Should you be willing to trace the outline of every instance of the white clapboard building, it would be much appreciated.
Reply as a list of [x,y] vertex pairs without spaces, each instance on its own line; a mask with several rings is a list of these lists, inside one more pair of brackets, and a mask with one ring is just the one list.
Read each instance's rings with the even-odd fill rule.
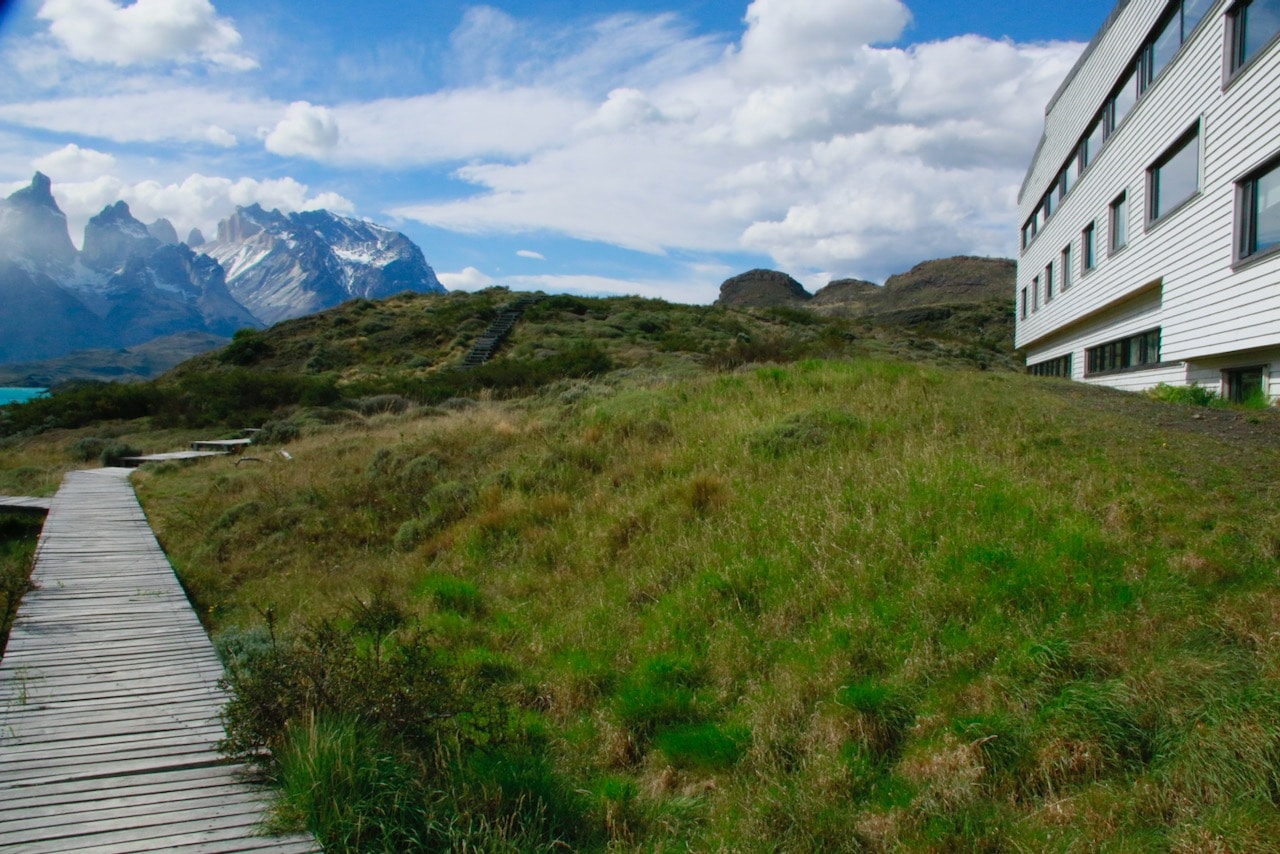
[[1026,350],[1028,371],[1132,390],[1196,383],[1237,400],[1262,393],[1280,397],[1280,0],[1121,0],[1047,107],[1044,134],[1018,197],[1021,227],[1017,287],[1017,344]]

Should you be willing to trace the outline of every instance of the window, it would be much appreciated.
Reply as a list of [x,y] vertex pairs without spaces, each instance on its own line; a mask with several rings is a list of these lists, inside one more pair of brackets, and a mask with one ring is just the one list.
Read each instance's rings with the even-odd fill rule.
[[1032,311],[1034,312],[1038,311],[1039,307],[1040,281],[1040,277],[1033,278],[1031,289],[1032,289]]
[[1096,264],[1096,251],[1095,236],[1096,230],[1095,223],[1091,222],[1082,232],[1082,251],[1081,256],[1082,276],[1095,268]]
[[1110,115],[1108,125],[1108,137],[1112,134],[1122,123],[1137,102],[1139,76],[1137,67],[1132,68],[1112,98],[1110,104]]
[[1071,257],[1072,247],[1069,245],[1062,249],[1060,263],[1062,279],[1061,288],[1063,292],[1067,291],[1071,285],[1072,266],[1071,265]]
[[1072,378],[1072,353],[1066,355],[1027,366],[1027,373],[1036,376],[1061,377]]
[[1044,199],[1043,204],[1044,215],[1046,221],[1050,218],[1057,209],[1058,193],[1058,185],[1056,181],[1050,188]]
[[1110,235],[1110,251],[1114,253],[1127,246],[1128,230],[1128,215],[1127,194],[1123,193],[1111,203],[1109,219]]
[[1021,289],[1020,296],[1020,314],[1022,319],[1027,319],[1028,315],[1028,289],[1025,287]]
[[1175,209],[1197,193],[1199,188],[1199,136],[1198,126],[1185,136],[1148,171],[1148,222],[1154,222]]
[[1045,292],[1045,298],[1046,304],[1054,299],[1054,268],[1051,261],[1046,267],[1044,272]]
[[1154,81],[1173,58],[1182,44],[1182,19],[1181,10],[1176,10],[1172,16],[1161,25],[1146,52],[1144,90]]
[[1211,7],[1215,4],[1216,0],[1183,0],[1182,7],[1182,36],[1184,41],[1188,39]]
[[1161,332],[1159,328],[1087,349],[1087,375],[1134,369],[1160,363]]
[[1280,32],[1280,0],[1244,0],[1233,7],[1230,13],[1231,63],[1232,72],[1238,70],[1269,45]]
[[1266,367],[1261,365],[1230,369],[1223,372],[1226,389],[1226,397],[1230,402],[1238,404],[1246,403],[1260,397],[1264,394],[1265,377]]
[[1082,164],[1085,168],[1094,161],[1102,149],[1105,137],[1103,117],[1099,116],[1091,127],[1082,144]]
[[1243,181],[1238,187],[1238,213],[1239,233],[1238,257],[1242,259],[1265,253],[1280,247],[1280,161],[1274,161],[1260,172]]

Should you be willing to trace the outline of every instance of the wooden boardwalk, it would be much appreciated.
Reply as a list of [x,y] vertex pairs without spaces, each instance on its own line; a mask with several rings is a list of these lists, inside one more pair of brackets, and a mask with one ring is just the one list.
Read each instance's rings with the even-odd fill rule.
[[0,510],[44,514],[51,508],[52,499],[17,496],[0,495]]
[[147,523],[123,468],[70,473],[55,497],[38,546],[33,579],[40,587],[25,597],[0,668],[0,851],[32,852],[253,851],[308,852],[321,850],[310,836],[266,837],[259,831],[269,793],[246,779],[246,767],[226,761],[215,747],[224,734],[218,715],[225,698],[216,683],[223,669]]

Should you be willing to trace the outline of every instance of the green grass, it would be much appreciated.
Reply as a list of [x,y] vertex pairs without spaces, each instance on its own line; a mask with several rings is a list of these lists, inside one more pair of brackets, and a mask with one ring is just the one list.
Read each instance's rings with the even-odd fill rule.
[[[1232,850],[1266,850],[1278,828],[1280,729],[1274,620],[1280,612],[1273,485],[1280,470],[1271,415],[1259,412],[1253,438],[1189,429],[1174,411],[1142,398],[1004,374],[959,371],[900,362],[860,359],[798,363],[672,378],[624,374],[551,386],[520,403],[484,403],[444,414],[410,411],[314,428],[291,446],[295,460],[238,468],[226,463],[143,475],[139,491],[189,590],[215,632],[257,625],[267,604],[290,637],[322,618],[351,619],[351,599],[385,594],[458,675],[460,692],[493,692],[512,713],[518,785],[503,777],[482,750],[458,755],[468,772],[440,783],[446,801],[466,804],[481,840],[552,844],[573,824],[582,850],[1099,850],[1201,850],[1221,836]],[[423,771],[376,770],[397,742],[376,739],[354,774],[398,794]],[[403,642],[405,628],[388,635],[387,650]],[[345,792],[307,782],[307,792]]]
[[[231,663],[230,749],[267,751],[281,790],[280,821],[307,824],[334,850],[1102,850],[1268,850],[1280,829],[1280,663],[1273,637],[1279,615],[1276,414],[1189,410],[1142,398],[991,370],[1012,363],[985,308],[922,313],[913,327],[790,311],[735,312],[633,299],[548,298],[529,311],[495,364],[477,373],[447,371],[512,294],[491,292],[360,302],[239,339],[141,392],[75,395],[0,445],[0,492],[51,494],[64,470],[85,465],[115,443],[168,451],[251,411],[235,401],[282,388],[290,405],[270,412],[264,440],[289,443],[290,461],[265,448],[257,465],[157,466],[135,477],[145,508],[200,614]],[[141,420],[128,407],[150,393],[167,403]],[[86,427],[57,429],[58,411]]]

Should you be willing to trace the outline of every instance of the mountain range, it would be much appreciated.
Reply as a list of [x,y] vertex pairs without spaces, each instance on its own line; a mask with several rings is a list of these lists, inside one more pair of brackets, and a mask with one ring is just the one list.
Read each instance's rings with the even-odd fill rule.
[[81,250],[72,244],[66,217],[53,197],[51,179],[37,172],[30,185],[0,201],[0,300],[6,308],[0,315],[0,363],[51,358],[87,348],[129,348],[176,333],[197,332],[226,337],[243,327],[260,327],[328,308],[357,297],[378,298],[406,291],[445,292],[418,246],[397,231],[321,210],[286,214],[255,205],[240,208],[218,225],[217,239],[207,243],[196,229],[181,243],[173,225],[164,218],[147,225],[136,219],[124,201],[109,206],[87,223]]

